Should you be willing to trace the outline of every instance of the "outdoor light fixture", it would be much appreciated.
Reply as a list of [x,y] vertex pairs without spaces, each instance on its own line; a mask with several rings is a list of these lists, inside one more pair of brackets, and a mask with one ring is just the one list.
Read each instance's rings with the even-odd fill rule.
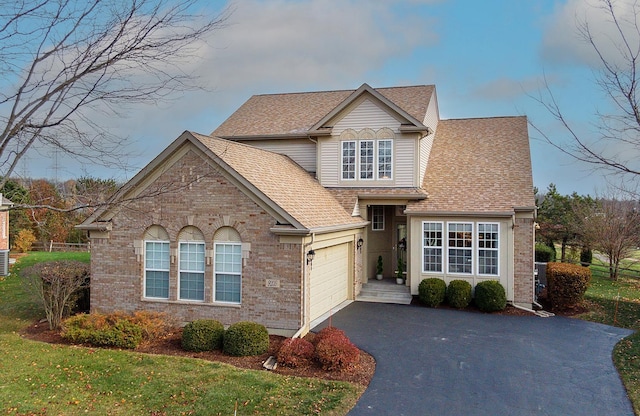
[[359,238],[357,242],[357,247],[358,251],[360,251],[362,247],[364,242],[363,238]]
[[315,251],[312,249],[308,251],[307,256],[307,261],[306,259],[307,265],[313,264],[312,263],[312,262],[315,256]]

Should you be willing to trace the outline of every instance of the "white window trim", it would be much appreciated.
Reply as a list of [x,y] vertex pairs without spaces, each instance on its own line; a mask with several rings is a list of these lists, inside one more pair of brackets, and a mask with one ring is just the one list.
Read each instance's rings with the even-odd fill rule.
[[[475,241],[475,231],[474,222],[466,222],[452,221],[446,223],[446,230],[445,234],[446,242],[446,274],[451,275],[470,276],[474,276],[474,264]],[[449,245],[449,224],[460,224],[471,225],[471,247],[467,248],[451,247]],[[467,250],[471,252],[471,269],[469,273],[463,272],[451,272],[449,268],[450,265],[449,252],[450,249],[458,249]]]
[[180,266],[181,248],[182,244],[198,244],[202,245],[205,249],[205,255],[203,259],[203,263],[204,269],[202,272],[189,270],[184,270],[184,272],[191,273],[202,273],[203,280],[206,284],[206,246],[204,241],[179,241],[178,247],[177,266],[178,270],[177,287],[177,297],[179,301],[189,302],[202,303],[206,301],[206,291],[203,286],[203,299],[189,299],[180,297],[180,290],[181,274],[183,271]]
[[[476,254],[477,275],[481,276],[500,276],[500,262],[501,234],[500,223],[496,222],[478,222],[477,225],[476,237],[477,241],[476,248],[477,246]],[[498,237],[497,240],[497,248],[493,249],[481,248],[479,246],[479,233],[480,225],[497,225],[497,233]],[[497,251],[497,257],[496,274],[482,273],[480,271],[480,250]]]
[[[354,181],[358,180],[359,176],[359,146],[357,140],[345,140],[341,142],[340,149],[340,165],[341,167],[340,172],[340,176],[341,180],[348,181]],[[346,164],[344,162],[344,157],[345,145],[348,143],[353,143],[354,145],[355,156],[354,167],[354,178],[344,178]]]
[[[341,181],[352,181],[373,182],[378,181],[385,182],[392,181],[394,176],[394,139],[384,138],[386,139],[370,139],[348,140],[342,140],[340,143],[340,171],[339,173]],[[371,178],[362,178],[361,175],[362,171],[361,166],[362,161],[361,146],[363,142],[373,142],[373,169]],[[380,142],[391,142],[391,171],[388,178],[381,178],[379,175]],[[346,143],[355,143],[355,158],[356,156],[355,165],[354,178],[344,178],[345,171],[344,152]]]
[[[382,205],[372,205],[371,210],[371,227],[372,231],[384,231],[386,226],[385,221],[385,207]],[[375,212],[376,208],[381,209],[381,218],[382,228],[375,228],[376,221],[375,220],[376,214]]]
[[[444,221],[422,221],[422,232],[421,236],[422,242],[422,273],[429,274],[444,274],[444,267],[445,253],[446,255],[445,249],[446,243],[445,245],[446,229]],[[425,225],[428,224],[440,224],[441,228],[442,237],[440,246],[428,246],[424,245],[424,239]],[[426,271],[424,265],[425,265],[424,252],[426,248],[438,248],[441,250],[441,254],[440,271]]]
[[[393,139],[377,139],[376,142],[376,170],[375,172],[376,180],[382,181],[386,181],[393,180],[394,163],[393,162]],[[380,177],[380,149],[379,145],[383,142],[391,142],[390,166],[391,165],[390,173],[388,178]]]
[[[242,270],[243,266],[242,243],[235,241],[215,241],[214,244],[213,269],[213,281],[212,292],[213,301],[217,303],[235,305],[240,305],[242,302],[242,291],[243,287],[242,282]],[[238,275],[240,278],[240,302],[222,301],[216,299],[216,276],[217,272],[216,267],[216,251],[218,245],[230,245],[239,246],[241,255],[240,264],[240,273],[226,272],[221,274],[225,274]]]
[[[169,284],[171,279],[170,272],[170,242],[163,240],[144,240],[143,243],[144,254],[143,259],[144,270],[143,287],[143,298],[148,299],[159,299],[166,300],[170,298],[169,292],[167,297],[162,297],[146,296],[147,276],[147,271],[156,271],[167,272],[169,276]],[[147,250],[147,243],[163,243],[169,245],[169,269],[159,269],[147,268],[146,262]]]

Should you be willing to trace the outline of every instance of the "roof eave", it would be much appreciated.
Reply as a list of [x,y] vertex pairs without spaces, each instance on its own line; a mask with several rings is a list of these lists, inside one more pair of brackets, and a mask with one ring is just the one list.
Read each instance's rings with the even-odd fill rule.
[[405,213],[410,216],[453,217],[473,217],[490,218],[502,217],[506,218],[511,217],[515,214],[515,211],[491,211],[483,212],[473,211],[475,212],[467,211],[414,211],[406,210]]
[[362,228],[367,227],[370,222],[366,221],[361,221],[363,222],[336,225],[315,227],[305,228],[301,228],[277,226],[271,228],[270,231],[277,235],[301,236],[305,236],[313,234],[324,234]]

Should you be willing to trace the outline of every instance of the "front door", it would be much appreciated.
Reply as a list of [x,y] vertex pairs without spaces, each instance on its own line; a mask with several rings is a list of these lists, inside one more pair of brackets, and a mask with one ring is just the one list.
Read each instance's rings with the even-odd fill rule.
[[392,259],[393,263],[394,271],[397,271],[399,262],[402,261],[404,268],[403,268],[406,273],[407,269],[406,265],[407,231],[407,227],[406,222],[398,223],[396,223],[393,243],[394,245],[394,258]]

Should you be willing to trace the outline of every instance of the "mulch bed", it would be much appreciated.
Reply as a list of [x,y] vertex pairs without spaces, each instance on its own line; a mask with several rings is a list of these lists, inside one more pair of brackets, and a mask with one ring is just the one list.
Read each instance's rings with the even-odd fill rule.
[[[237,357],[226,355],[222,351],[194,352],[186,351],[181,348],[181,338],[182,330],[178,328],[162,339],[146,343],[138,347],[135,352],[174,356],[198,358],[206,360],[226,363],[241,368],[257,370],[271,371],[278,374],[290,376],[308,377],[336,381],[344,381],[364,386],[368,386],[374,374],[376,364],[374,358],[366,352],[361,351],[359,363],[352,368],[341,371],[324,371],[320,365],[314,362],[305,367],[291,368],[278,365],[275,370],[264,370],[263,363],[271,356],[275,356],[285,338],[281,336],[270,335],[270,346],[268,351],[263,355],[244,357]],[[39,322],[33,324],[25,329],[21,334],[26,338],[42,342],[71,345],[71,343],[63,339],[58,332],[49,330],[47,322]],[[304,338],[310,341],[315,335],[311,333]]]

